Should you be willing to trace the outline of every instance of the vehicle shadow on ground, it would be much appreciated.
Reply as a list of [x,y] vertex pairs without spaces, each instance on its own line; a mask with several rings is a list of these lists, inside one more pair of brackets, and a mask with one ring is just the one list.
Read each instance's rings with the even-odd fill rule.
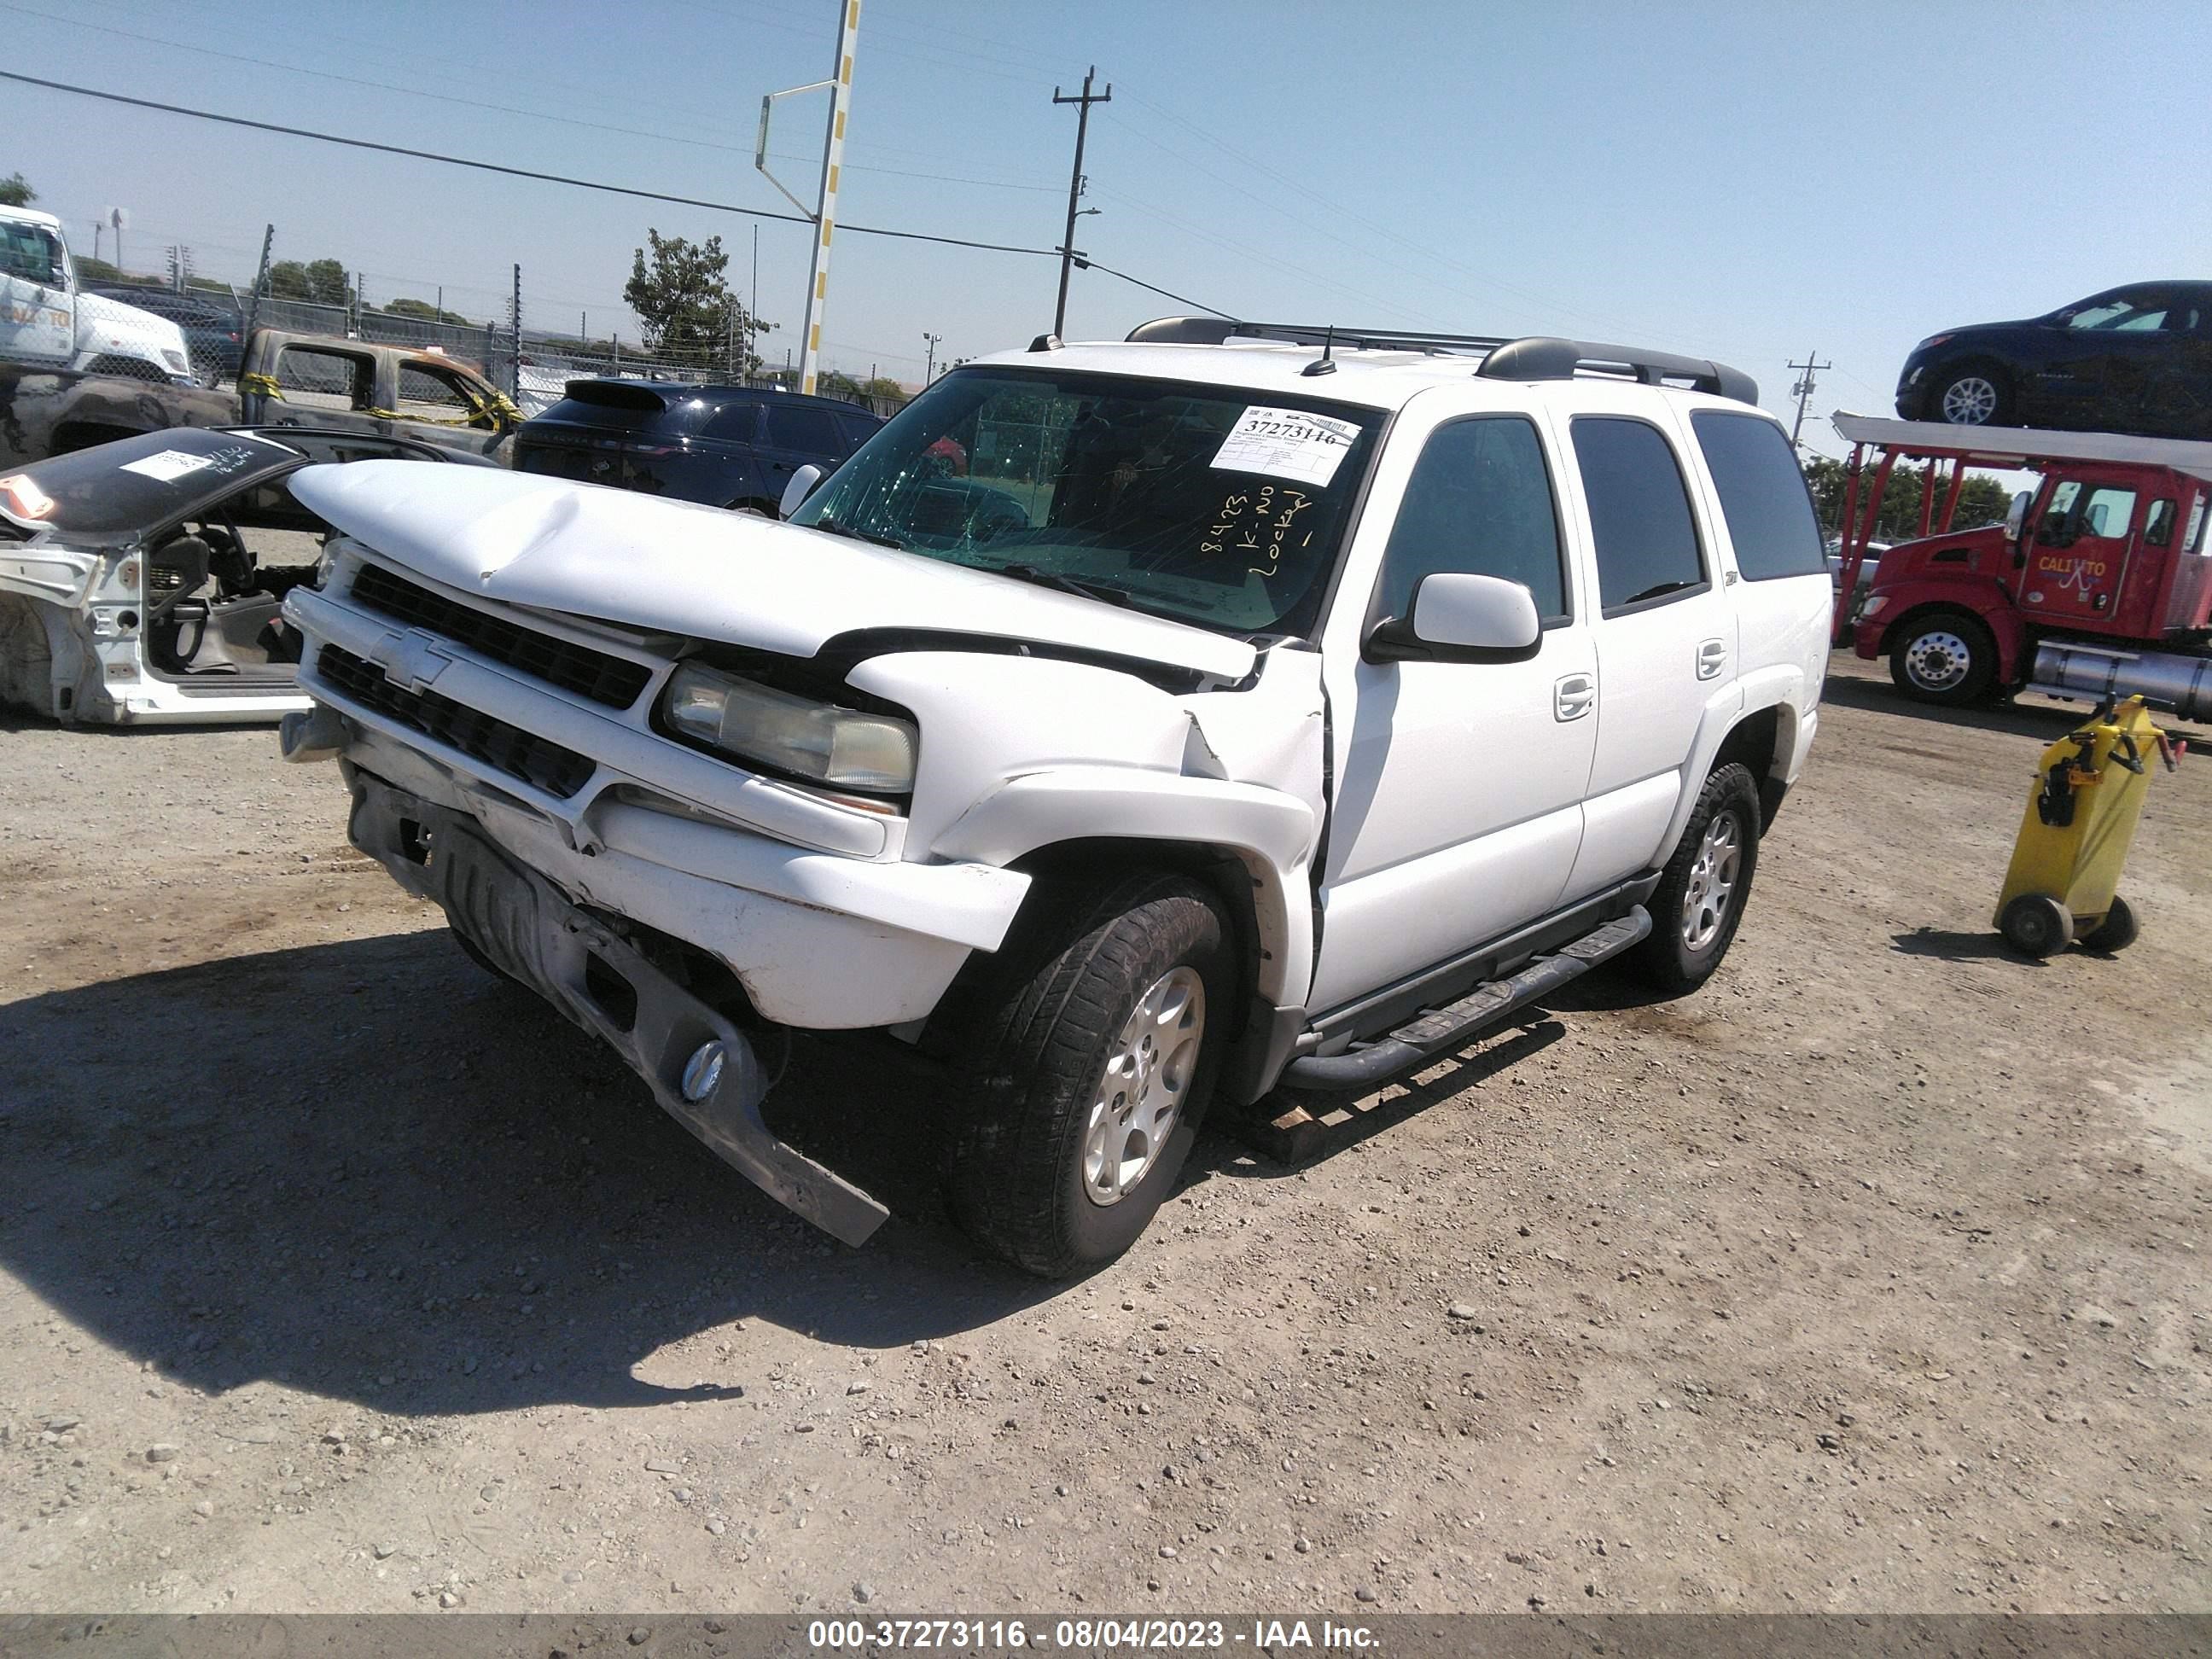
[[980,1259],[938,1215],[935,1102],[927,1079],[901,1075],[878,1051],[799,1042],[770,1116],[811,1118],[846,1173],[890,1205],[893,1217],[863,1250],[848,1250],[780,1208],[690,1138],[614,1056],[528,994],[484,976],[436,930],[264,953],[51,992],[0,1008],[0,1128],[14,1199],[0,1209],[0,1261],[59,1315],[102,1340],[210,1392],[264,1378],[398,1413],[466,1413],[558,1401],[611,1407],[681,1399],[698,1375],[744,1376],[742,1334],[731,1363],[668,1356],[653,1367],[667,1382],[643,1382],[634,1370],[668,1345],[744,1317],[863,1347],[943,1337],[1003,1318],[1063,1290]]
[[[1509,1023],[1408,1078],[1395,1079],[1363,1095],[1279,1090],[1237,1114],[1219,1114],[1207,1126],[1212,1133],[1196,1148],[1186,1183],[1207,1177],[1267,1180],[1291,1176],[1453,1098],[1536,1054],[1566,1036],[1566,1027],[1533,1006]],[[1315,1121],[1287,1134],[1270,1129],[1273,1120],[1293,1108],[1302,1108]]]
[[[1917,702],[1887,684],[1863,678],[1830,675],[1821,695],[1826,703],[1935,723],[2029,737],[2046,745],[2086,722],[2097,706],[2087,699],[2072,704],[2022,702],[1953,708]],[[2212,744],[2212,737],[2172,723],[2168,712],[2152,709],[2152,719],[2173,738],[2196,746]]]

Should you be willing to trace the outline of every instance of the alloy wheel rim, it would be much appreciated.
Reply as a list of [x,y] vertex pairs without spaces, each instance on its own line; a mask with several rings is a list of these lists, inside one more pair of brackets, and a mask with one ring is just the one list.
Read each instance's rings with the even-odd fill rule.
[[1947,387],[1942,397],[1942,412],[1947,422],[1955,424],[1980,425],[1992,420],[1998,397],[1994,383],[1984,377],[1969,375],[1958,378]]
[[1083,1162],[1084,1186],[1090,1200],[1102,1207],[1113,1206],[1136,1188],[1157,1163],[1181,1116],[1202,1044],[1206,1014],[1204,982],[1194,968],[1181,965],[1156,980],[1136,1001],[1102,1071],[1086,1124]]
[[1717,813],[1708,823],[1692,866],[1681,908],[1680,925],[1683,942],[1692,951],[1701,951],[1711,944],[1725,924],[1738,884],[1742,851],[1742,836],[1734,812]]
[[1905,662],[1909,677],[1922,689],[1931,691],[1948,690],[1962,682],[1970,670],[1972,653],[1964,639],[1954,633],[1938,629],[1917,637],[1907,649]]

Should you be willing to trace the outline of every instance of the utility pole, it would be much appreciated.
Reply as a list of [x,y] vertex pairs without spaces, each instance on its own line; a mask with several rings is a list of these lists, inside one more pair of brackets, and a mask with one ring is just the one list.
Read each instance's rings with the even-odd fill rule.
[[1801,377],[1793,386],[1791,390],[1799,400],[1791,434],[1793,447],[1796,445],[1809,399],[1816,386],[1814,376],[1817,372],[1832,368],[1832,362],[1815,361],[1815,353],[1809,351],[1804,363],[1789,362],[1784,366],[1802,372]]
[[510,314],[510,362],[508,393],[510,397],[520,398],[519,380],[522,318],[522,295],[520,263],[513,266],[513,284]]
[[935,347],[941,342],[942,335],[925,331],[923,337],[928,347],[925,374],[924,386],[926,390],[932,380]]
[[1070,104],[1079,106],[1079,130],[1071,180],[1067,215],[1053,334],[1062,334],[1073,259],[1076,222],[1085,185],[1083,165],[1089,108],[1092,104],[1111,101],[1110,82],[1103,93],[1094,95],[1091,90],[1096,65],[1088,68],[1080,95],[1063,96],[1055,84],[1053,101],[1055,105]]

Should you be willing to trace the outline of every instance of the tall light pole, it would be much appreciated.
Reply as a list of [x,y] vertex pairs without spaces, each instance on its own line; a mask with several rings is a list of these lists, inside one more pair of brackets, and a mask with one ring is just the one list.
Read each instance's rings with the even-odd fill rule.
[[[816,390],[822,314],[825,300],[829,262],[850,97],[851,78],[861,0],[841,0],[836,52],[830,79],[763,96],[756,151],[756,167],[817,226],[801,337],[799,390],[811,393]],[[766,165],[771,108],[776,98],[827,88],[832,94],[816,206],[810,210],[769,173]]]
[[935,347],[941,342],[942,335],[925,331],[923,337],[927,344],[928,352],[925,372],[924,388],[927,387],[933,379]]

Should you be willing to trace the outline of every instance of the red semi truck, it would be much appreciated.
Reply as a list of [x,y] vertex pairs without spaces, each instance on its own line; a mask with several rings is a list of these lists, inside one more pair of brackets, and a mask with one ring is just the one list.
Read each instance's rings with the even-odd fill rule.
[[[1837,414],[1835,428],[1854,444],[1843,515],[1838,636],[1848,634],[1859,657],[1889,659],[1895,684],[1911,697],[1957,706],[2029,689],[2081,698],[2141,695],[2185,719],[2212,720],[2212,553],[2206,520],[2212,515],[2212,442],[1901,422]],[[1854,588],[1889,478],[1898,465],[1926,465],[1921,536],[1881,552],[1877,573],[1862,596]],[[1955,532],[1948,529],[1967,467],[2038,471],[2039,486],[2015,495],[2007,523]]]

